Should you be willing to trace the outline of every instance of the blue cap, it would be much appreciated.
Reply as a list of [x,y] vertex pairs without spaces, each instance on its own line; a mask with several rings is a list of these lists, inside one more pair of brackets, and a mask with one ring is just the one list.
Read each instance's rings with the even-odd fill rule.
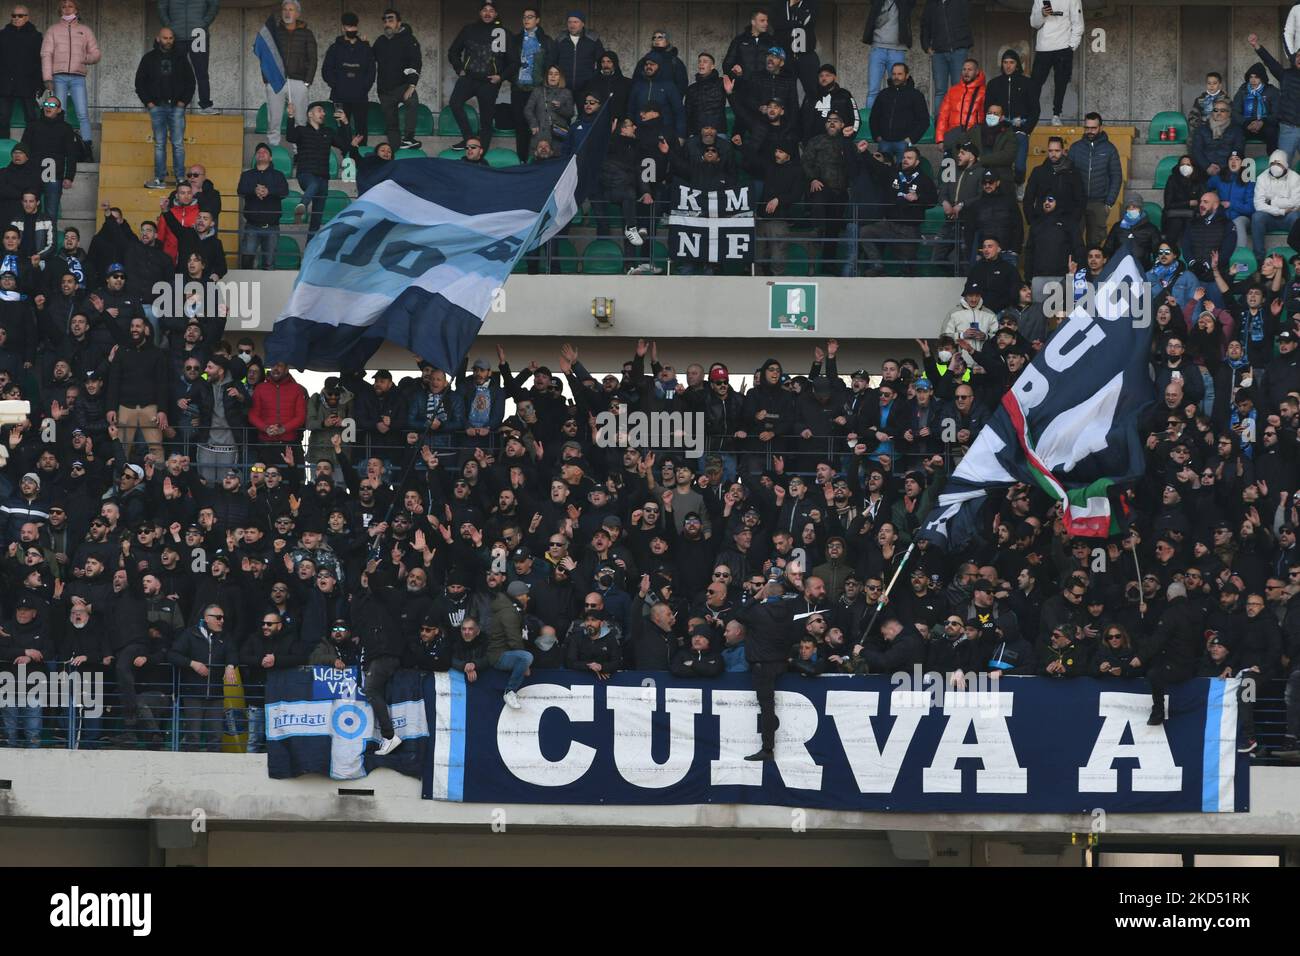
[[784,49],[778,46],[772,46],[766,51],[768,55],[772,55],[777,56],[783,59],[786,59],[786,53]]
[[120,263],[111,263],[105,274],[110,276],[116,274],[124,275],[125,271],[124,266]]
[[914,382],[914,389],[934,390],[929,380],[925,377],[921,377]]

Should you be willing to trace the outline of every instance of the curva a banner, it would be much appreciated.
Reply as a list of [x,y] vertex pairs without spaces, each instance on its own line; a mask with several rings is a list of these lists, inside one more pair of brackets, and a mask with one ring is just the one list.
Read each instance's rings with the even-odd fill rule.
[[1200,678],[1172,688],[1166,725],[1147,727],[1151,695],[1145,682],[1004,677],[990,691],[946,692],[916,676],[781,678],[777,695],[780,724],[773,764],[749,763],[742,758],[758,749],[757,704],[748,675],[730,674],[709,683],[678,680],[661,673],[620,673],[607,682],[567,671],[540,672],[520,691],[521,711],[503,707],[504,675],[488,671],[472,686],[457,672],[428,675],[424,693],[431,735],[424,775],[424,797],[462,802],[627,805],[741,803],[858,811],[1086,813],[1098,809],[1129,812],[1241,812],[1248,809],[1247,773],[1235,750],[1238,682]]
[[751,263],[753,256],[755,225],[754,214],[750,207],[748,187],[704,191],[686,186],[679,186],[676,206],[669,214],[671,252],[674,260],[683,262],[732,263]]

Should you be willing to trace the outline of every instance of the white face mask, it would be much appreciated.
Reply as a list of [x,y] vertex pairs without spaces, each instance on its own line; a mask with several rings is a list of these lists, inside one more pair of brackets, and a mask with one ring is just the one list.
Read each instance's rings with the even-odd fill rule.
[[997,127],[1001,122],[1001,117],[995,114],[988,114],[986,117],[986,124],[991,127]]
[[1270,166],[1269,173],[1275,178],[1282,178],[1285,174],[1285,169],[1277,166]]
[[75,13],[72,15],[65,15],[61,17],[61,20],[65,22],[71,22],[77,18]]
[[948,350],[940,350],[937,355],[940,363],[946,365],[952,360],[952,352]]
[[1190,177],[1194,171],[1192,165],[1181,165],[1179,168],[1181,174],[1185,177]]

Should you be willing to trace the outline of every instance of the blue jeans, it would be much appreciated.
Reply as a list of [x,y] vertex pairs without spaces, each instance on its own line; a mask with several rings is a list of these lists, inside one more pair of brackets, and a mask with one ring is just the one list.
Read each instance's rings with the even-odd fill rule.
[[950,87],[959,82],[963,63],[968,57],[968,48],[962,48],[943,53],[935,51],[931,58],[934,102],[932,116],[937,117],[944,96]]
[[42,209],[57,227],[58,218],[61,204],[62,186],[62,179],[57,179],[43,184],[42,191]]
[[298,176],[299,184],[302,189],[302,202],[310,206],[310,216],[307,235],[309,241],[320,228],[328,189],[328,179],[309,173],[300,172]]
[[1287,163],[1290,164],[1291,160],[1300,144],[1300,126],[1285,124],[1279,124],[1278,148],[1284,151],[1287,157]]
[[88,143],[94,140],[89,115],[85,76],[73,74],[53,74],[53,92],[66,110],[69,94],[72,99],[79,124],[79,131],[83,140]]
[[1289,213],[1284,216],[1274,215],[1258,211],[1253,214],[1251,224],[1253,250],[1257,260],[1262,260],[1266,253],[1265,246],[1265,236],[1268,231],[1281,232],[1289,232],[1291,227],[1300,217],[1300,209]]
[[167,171],[166,150],[168,135],[171,140],[174,177],[178,180],[185,179],[185,149],[184,145],[185,125],[185,107],[157,105],[149,109],[154,141],[154,174],[156,179],[165,180]]
[[8,746],[15,748],[23,746],[29,749],[39,748],[41,739],[41,727],[42,713],[40,707],[13,706],[0,708],[0,719],[3,723]]
[[265,710],[263,705],[247,706],[247,727],[248,733],[246,753],[257,753],[262,751],[264,740],[265,716]]
[[845,229],[837,245],[838,254],[843,263],[841,270],[841,277],[852,278],[857,276],[858,241],[859,231],[859,224],[856,218],[852,218],[845,223]]
[[868,73],[868,86],[867,109],[871,109],[880,91],[888,81],[890,71],[893,65],[905,62],[906,51],[901,49],[890,49],[878,46],[872,45],[869,56]]
[[1024,180],[1027,166],[1027,156],[1029,145],[1029,137],[1027,133],[1017,130],[1015,134],[1017,142],[1017,152],[1014,164],[1014,170],[1018,184]]
[[533,657],[530,652],[522,650],[504,651],[494,666],[494,669],[511,672],[507,682],[507,692],[517,691],[523,683],[525,672],[530,668],[533,661]]
[[902,157],[906,147],[906,141],[901,140],[897,141],[890,141],[880,140],[877,145],[880,152],[887,157],[891,158],[895,163],[901,163]]
[[274,261],[277,249],[279,236],[279,226],[259,227],[246,225],[241,241],[242,267],[247,268],[270,270],[274,268]]

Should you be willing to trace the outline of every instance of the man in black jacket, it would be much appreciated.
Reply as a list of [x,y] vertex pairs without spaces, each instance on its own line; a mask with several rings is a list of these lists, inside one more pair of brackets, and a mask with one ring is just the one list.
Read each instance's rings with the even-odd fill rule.
[[154,144],[154,176],[144,187],[152,189],[167,189],[166,145],[169,135],[171,139],[174,178],[178,181],[184,179],[185,161],[185,109],[194,95],[195,79],[186,49],[176,47],[175,36],[170,27],[162,27],[158,32],[154,47],[142,57],[135,74],[135,92],[150,114]]
[[983,177],[981,194],[978,199],[966,205],[961,215],[973,232],[975,240],[981,244],[987,238],[996,239],[1002,251],[1009,253],[1013,261],[1017,260],[1023,241],[1023,220],[1014,193],[1004,192],[1001,188],[1001,176],[995,169],[986,169]]
[[237,675],[238,654],[236,641],[225,631],[226,614],[220,604],[210,604],[203,609],[200,621],[180,634],[168,654],[168,660],[180,674],[182,750],[217,752],[220,748],[224,716],[224,683],[233,683]]
[[401,665],[403,650],[403,638],[393,605],[398,598],[395,576],[386,554],[384,568],[374,559],[368,563],[361,584],[361,588],[352,605],[353,627],[361,639],[366,664],[365,690],[383,741],[376,752],[378,756],[386,755],[400,745],[401,739],[395,732],[385,693],[388,682]]
[[1046,196],[1054,197],[1055,204],[1051,214],[1073,224],[1076,230],[1081,222],[1086,201],[1081,175],[1066,152],[1063,138],[1051,135],[1048,140],[1045,160],[1029,175],[1023,197],[1023,208],[1031,225],[1039,214],[1043,213],[1043,202]]
[[781,584],[771,581],[755,594],[752,600],[744,605],[736,616],[747,629],[745,649],[759,706],[759,726],[762,740],[761,749],[744,759],[754,761],[770,761],[774,759],[774,738],[780,722],[775,710],[775,688],[779,676],[787,671],[791,648],[790,629],[794,603],[783,599]]
[[817,94],[821,59],[816,51],[815,21],[817,14],[817,0],[785,0],[776,8],[771,19],[771,30],[777,44],[788,52],[787,66],[799,79],[806,100]]
[[121,439],[123,448],[129,456],[138,432],[143,432],[143,437],[156,461],[161,462],[164,458],[160,431],[167,427],[166,409],[170,375],[170,365],[167,356],[147,338],[147,320],[138,317],[131,320],[129,329],[130,345],[120,349],[110,366],[107,419],[110,425],[119,425],[122,430]]
[[921,46],[931,58],[934,104],[933,111],[936,115],[948,89],[959,82],[963,65],[973,44],[968,0],[928,0],[923,11],[921,25]]
[[1001,74],[989,80],[986,86],[985,107],[997,103],[1003,107],[1006,120],[1017,137],[1017,152],[1014,167],[1016,183],[1023,183],[1025,179],[1029,137],[1038,122],[1040,110],[1038,88],[1032,79],[1024,75],[1019,52],[1009,47],[1003,54],[1001,62]]
[[[369,94],[376,81],[376,57],[370,43],[359,36],[359,19],[355,13],[345,12],[341,19],[342,31],[327,51],[321,70],[322,79],[330,86],[330,99],[342,108],[355,135],[361,136],[358,145],[366,145],[368,128]],[[413,42],[418,56],[418,43],[411,37]]]
[[1153,707],[1148,723],[1153,726],[1162,724],[1166,718],[1165,698],[1169,685],[1189,679],[1194,675],[1204,649],[1203,639],[1204,617],[1188,600],[1184,585],[1174,581],[1167,588],[1168,604],[1155,630],[1148,639],[1139,642],[1137,655],[1132,662],[1132,667],[1144,667],[1152,689]]
[[267,674],[274,670],[285,670],[305,664],[305,659],[293,648],[298,636],[295,631],[286,627],[283,617],[275,609],[261,613],[259,626],[245,638],[239,650],[239,659],[243,667],[243,683],[247,702],[248,728],[247,753],[260,752],[265,730],[265,684]]
[[[904,151],[901,165],[896,169],[879,154],[869,154],[867,141],[858,141],[857,148],[867,171],[886,193],[889,202],[883,220],[866,223],[860,227],[859,237],[864,243],[865,258],[870,264],[862,276],[882,275],[880,252],[873,239],[889,239],[896,242],[897,259],[906,262],[914,259],[926,210],[938,202],[934,181],[921,170],[919,149],[908,146]],[[914,266],[904,265],[904,274],[913,274]]]
[[48,95],[41,100],[41,113],[30,121],[23,134],[22,142],[28,149],[30,158],[43,172],[48,169],[53,171],[53,177],[45,181],[41,207],[56,226],[63,190],[72,188],[76,173],[78,153],[75,130],[65,120],[61,102],[56,96]]
[[447,105],[461,130],[461,139],[452,149],[464,149],[467,140],[474,131],[471,127],[464,106],[471,98],[476,100],[479,113],[479,133],[485,153],[490,146],[496,100],[503,77],[509,71],[509,34],[498,18],[496,9],[491,0],[482,0],[477,21],[462,28],[448,50],[448,61],[458,77]]
[[[723,75],[733,80],[742,78],[752,84],[764,70],[767,52],[773,45],[774,39],[768,31],[769,18],[767,13],[760,8],[752,11],[749,28],[731,41],[723,62],[722,71]],[[732,132],[740,132],[749,123],[737,107],[737,128]],[[796,103],[788,103],[792,117],[797,116]],[[751,104],[756,109],[763,104],[756,101]]]
[[895,162],[900,162],[904,148],[917,142],[925,135],[930,123],[929,108],[922,93],[917,89],[906,64],[897,62],[891,68],[889,83],[876,98],[877,105],[870,108],[869,126],[871,138],[876,141],[878,150]]
[[[373,53],[377,71],[376,87],[385,121],[386,138],[394,150],[401,148],[419,149],[422,143],[414,138],[419,102],[417,86],[422,68],[422,55],[419,43],[408,25],[404,24],[397,10],[390,8],[383,13],[384,32],[373,44]],[[456,58],[457,45],[453,43],[451,63],[459,75],[464,71]],[[399,137],[398,110],[404,103],[404,134]],[[499,43],[501,50],[505,50],[505,32],[502,28]],[[451,107],[457,117],[456,95],[453,91]],[[464,29],[457,43],[466,35]],[[480,98],[480,111],[484,104]]]
[[31,125],[35,112],[35,99],[44,89],[41,68],[40,53],[43,37],[31,22],[28,6],[17,4],[12,9],[11,22],[0,31],[0,139],[9,138],[11,117],[15,103],[21,103],[26,125]]
[[284,175],[272,165],[272,157],[269,145],[263,142],[255,146],[253,166],[241,173],[236,191],[243,202],[245,227],[241,241],[242,268],[273,269],[279,235],[279,226],[281,215],[281,202],[288,194],[288,184]]
[[842,118],[845,128],[844,134],[851,137],[857,134],[860,119],[856,101],[850,92],[839,85],[834,64],[822,64],[817,75],[817,86],[811,91],[807,91],[801,114],[800,127],[805,143],[824,131],[826,121],[833,111]]
[[[302,199],[295,210],[295,220],[300,221],[309,203],[311,211],[307,234],[308,242],[321,226],[330,175],[329,164],[332,147],[345,153],[350,145],[351,133],[346,116],[340,108],[333,113],[338,128],[332,130],[324,125],[325,109],[321,103],[315,103],[308,109],[308,125],[299,126],[291,122],[287,135],[290,142],[298,146],[295,160],[299,185],[302,189]],[[293,120],[294,109],[290,102],[287,115]]]
[[688,136],[693,136],[706,126],[719,130],[726,130],[726,94],[712,54],[706,52],[698,54],[696,80],[685,90],[686,129]]

